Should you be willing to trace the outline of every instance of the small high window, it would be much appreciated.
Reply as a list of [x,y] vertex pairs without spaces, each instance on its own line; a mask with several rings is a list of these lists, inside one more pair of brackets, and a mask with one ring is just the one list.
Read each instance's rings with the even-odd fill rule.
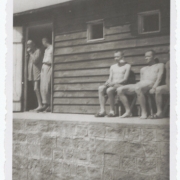
[[87,33],[88,37],[87,35],[88,40],[87,38],[88,41],[103,40],[104,38],[104,25],[102,20],[100,20],[96,21],[88,22],[87,32],[88,34]]
[[143,12],[138,14],[138,26],[139,34],[146,34],[151,33],[160,32],[160,27],[161,29],[160,22],[161,22],[160,18],[160,14],[159,10],[157,10],[155,11]]

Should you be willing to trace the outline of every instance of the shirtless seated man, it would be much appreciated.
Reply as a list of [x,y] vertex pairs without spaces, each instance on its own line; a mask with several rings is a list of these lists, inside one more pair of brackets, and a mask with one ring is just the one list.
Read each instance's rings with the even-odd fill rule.
[[165,66],[166,70],[166,80],[165,85],[159,86],[156,88],[155,93],[155,97],[157,109],[157,113],[154,116],[154,118],[163,118],[164,116],[162,107],[163,105],[163,101],[162,96],[170,93],[170,61],[168,61]]
[[117,93],[119,97],[125,108],[125,113],[120,117],[124,118],[127,117],[132,116],[129,103],[127,98],[126,95],[134,94],[136,93],[140,104],[141,110],[141,117],[142,119],[146,119],[147,118],[146,101],[145,95],[148,91],[149,92],[153,94],[155,91],[155,90],[160,83],[161,82],[164,71],[164,64],[162,63],[156,63],[155,58],[155,52],[152,50],[145,52],[145,59],[148,65],[148,66],[143,67],[140,71],[140,82],[133,84],[123,86],[117,89]]
[[99,117],[103,117],[106,115],[105,108],[105,104],[107,100],[108,97],[110,101],[110,111],[108,116],[111,117],[115,117],[114,107],[116,90],[119,87],[123,86],[127,81],[130,73],[131,65],[127,63],[124,59],[124,55],[122,51],[116,51],[114,55],[114,58],[116,62],[116,64],[112,65],[110,68],[110,73],[109,78],[104,85],[100,86],[98,92],[99,90],[99,95],[100,109],[99,113],[98,113],[94,116]]

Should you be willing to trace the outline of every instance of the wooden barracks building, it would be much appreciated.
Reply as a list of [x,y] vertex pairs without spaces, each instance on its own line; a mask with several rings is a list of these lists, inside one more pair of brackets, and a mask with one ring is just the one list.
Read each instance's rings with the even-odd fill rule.
[[53,58],[53,64],[51,96],[52,113],[66,113],[89,114],[93,114],[97,112],[99,107],[98,92],[98,87],[104,83],[108,78],[110,66],[115,63],[114,58],[114,51],[119,49],[124,51],[126,61],[132,65],[132,72],[135,78],[135,81],[139,81],[139,74],[140,70],[145,64],[144,53],[148,50],[152,49],[156,51],[159,61],[165,63],[169,60],[169,55],[168,51],[170,43],[170,0],[76,0],[65,0],[59,1],[51,0],[46,5],[46,1],[43,2],[43,7],[35,4],[23,7],[19,4],[18,8],[14,10],[14,78],[13,105],[14,111],[27,111],[32,108],[35,108],[37,103],[33,93],[33,87],[28,83],[27,78],[26,43],[28,39],[34,40],[38,47],[42,48],[41,40],[45,36],[49,37],[52,43],[54,49]]

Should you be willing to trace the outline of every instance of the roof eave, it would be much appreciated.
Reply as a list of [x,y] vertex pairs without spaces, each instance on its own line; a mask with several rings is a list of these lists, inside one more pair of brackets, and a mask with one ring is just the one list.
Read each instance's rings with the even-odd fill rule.
[[34,13],[41,12],[48,10],[54,9],[60,7],[65,6],[70,4],[70,1],[66,2],[65,2],[54,5],[44,7],[30,10],[17,13],[15,13],[13,14],[14,18],[16,16],[26,15]]

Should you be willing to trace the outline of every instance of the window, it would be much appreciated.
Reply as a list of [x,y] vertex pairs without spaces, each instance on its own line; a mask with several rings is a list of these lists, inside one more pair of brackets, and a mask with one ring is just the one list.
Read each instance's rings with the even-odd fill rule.
[[160,14],[159,10],[157,10],[155,11],[143,12],[138,14],[138,26],[139,34],[146,34],[151,33],[160,32],[160,27],[161,29],[160,22],[161,22],[160,19]]
[[88,39],[87,38],[88,41],[103,40],[104,38],[104,25],[103,20],[97,20],[99,21],[88,22],[87,29],[87,37]]

